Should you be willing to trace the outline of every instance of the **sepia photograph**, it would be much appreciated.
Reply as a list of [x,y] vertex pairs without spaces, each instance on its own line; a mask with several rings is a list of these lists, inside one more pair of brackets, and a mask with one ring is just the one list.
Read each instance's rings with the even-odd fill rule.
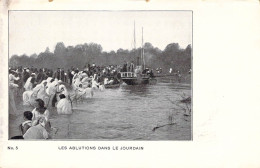
[[260,69],[259,63],[260,43],[259,0],[228,0],[224,1],[208,0],[199,1],[157,0],[94,0],[83,1],[79,0],[42,0],[38,1],[4,0],[0,2],[0,70],[0,95],[0,167],[8,168],[51,167],[94,167],[132,168],[137,167],[148,168],[197,167],[201,168],[216,167],[259,167],[260,146],[259,105],[260,96],[259,92],[260,84],[256,76]]
[[193,98],[192,94],[193,88],[192,78],[193,74],[192,63],[193,14],[192,10],[149,10],[145,11],[127,10],[93,10],[65,11],[9,10],[8,15],[8,53],[9,103],[8,118],[9,140],[58,140],[125,141],[193,141]]

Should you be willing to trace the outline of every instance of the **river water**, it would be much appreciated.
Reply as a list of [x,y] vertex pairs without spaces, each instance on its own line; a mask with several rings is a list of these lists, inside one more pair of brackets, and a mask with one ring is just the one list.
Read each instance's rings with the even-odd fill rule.
[[[73,105],[73,114],[69,115],[58,115],[53,109],[50,121],[51,121],[52,126],[58,129],[57,133],[52,139],[97,140],[191,140],[192,136],[192,117],[184,110],[181,108],[186,106],[178,101],[186,97],[191,96],[191,87],[189,84],[177,83],[167,80],[165,81],[159,81],[153,85],[143,85],[131,86],[123,84],[118,88],[110,89],[106,89],[103,91],[95,91],[93,97]],[[10,127],[11,134],[17,134],[16,128],[19,122],[22,123],[22,116],[14,119],[11,118]],[[160,127],[153,131],[153,127]],[[175,123],[172,125],[165,125],[170,123]],[[23,110],[29,110],[24,108],[23,108]],[[172,117],[172,120],[168,119]]]

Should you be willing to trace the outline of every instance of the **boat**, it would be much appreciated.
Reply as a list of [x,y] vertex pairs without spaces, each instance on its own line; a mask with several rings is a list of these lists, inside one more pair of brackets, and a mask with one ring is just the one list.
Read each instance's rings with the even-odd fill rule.
[[[124,72],[120,72],[121,78],[121,80],[127,84],[128,85],[136,85],[149,84],[151,80],[153,84],[155,80],[156,80],[153,75],[152,72],[150,72],[148,68],[145,67],[144,51],[143,42],[143,27],[142,29],[142,42],[141,57],[141,61],[139,57],[137,57],[137,64],[135,68],[132,68],[132,70]],[[135,43],[135,25],[134,27],[134,46],[136,50]]]
[[107,89],[119,88],[120,87],[120,83],[116,83],[118,84],[107,84],[103,86]]

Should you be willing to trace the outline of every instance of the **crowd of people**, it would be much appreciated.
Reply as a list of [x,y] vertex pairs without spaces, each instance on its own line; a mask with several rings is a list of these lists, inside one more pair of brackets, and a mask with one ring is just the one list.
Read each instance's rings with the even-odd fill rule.
[[[53,129],[49,120],[50,114],[55,111],[59,114],[72,114],[72,110],[73,102],[87,98],[93,97],[95,91],[101,91],[105,89],[105,86],[110,85],[119,84],[121,80],[120,72],[134,72],[137,70],[132,61],[130,64],[126,63],[122,66],[117,65],[99,66],[87,64],[84,68],[80,70],[77,68],[72,67],[66,71],[62,68],[58,68],[54,71],[46,68],[24,67],[9,67],[9,110],[10,114],[16,114],[21,113],[16,107],[17,104],[15,98],[21,96],[22,98],[23,106],[29,106],[33,107],[33,111],[25,111],[23,115],[25,120],[20,126],[21,134],[20,136],[11,137],[14,139],[46,139],[51,138],[51,133]],[[147,68],[140,72],[148,74],[152,77],[154,76],[153,71]],[[160,73],[161,69],[160,68],[155,72]]]
[[23,113],[25,121],[20,125],[21,135],[13,137],[11,139],[47,139],[51,138],[51,132],[53,132],[49,119],[51,113],[55,111],[59,114],[71,114],[73,102],[82,99],[92,97],[95,90],[103,90],[105,85],[120,83],[120,73],[121,67],[112,65],[104,67],[97,66],[94,64],[90,65],[86,65],[82,70],[72,67],[66,71],[60,67],[55,71],[44,68],[40,69],[32,67],[28,68],[20,67],[9,67],[9,110],[10,114],[15,114],[20,113],[16,107],[17,103],[15,102],[16,97],[22,95],[23,106],[31,106],[35,109],[31,111],[26,111]]

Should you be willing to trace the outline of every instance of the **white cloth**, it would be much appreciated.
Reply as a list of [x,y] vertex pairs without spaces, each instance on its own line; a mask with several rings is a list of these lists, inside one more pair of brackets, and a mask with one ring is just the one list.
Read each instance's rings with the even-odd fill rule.
[[72,110],[70,102],[69,103],[68,99],[64,98],[60,100],[57,105],[57,110],[58,114],[72,114]]
[[19,77],[15,77],[13,74],[9,74],[9,81],[10,83],[14,83],[15,80],[19,80],[20,78]]
[[111,84],[115,81],[112,79],[108,81],[107,84]]
[[46,83],[52,83],[50,81],[54,78],[50,77],[48,77],[46,81],[48,82]]
[[64,94],[66,97],[67,99],[68,97],[68,92],[65,86],[66,85],[61,84],[63,85],[59,85],[58,90],[59,93],[60,91],[60,94]]
[[24,139],[48,139],[49,135],[48,137],[48,133],[44,127],[40,124],[38,124],[38,125],[30,127],[23,136]]
[[31,90],[25,91],[23,94],[23,105],[32,105],[34,101],[34,100],[38,98],[43,100],[46,104],[49,98],[46,92],[46,89],[43,83],[46,81],[42,81],[42,83],[37,85],[36,87]]
[[99,90],[102,91],[105,89],[104,85],[99,85]]
[[92,80],[92,88],[97,89],[98,89],[99,83],[98,83],[94,80]]
[[172,68],[170,68],[169,73],[172,73]]
[[46,92],[50,97],[50,95],[54,95],[56,93],[59,83],[58,85],[58,81],[53,81],[53,82],[49,84],[46,90]]
[[76,98],[81,98],[79,97],[84,98],[89,98],[93,97],[93,93],[94,95],[93,90],[92,88],[84,88],[86,89],[81,88],[77,88],[75,92],[76,92]]
[[46,90],[46,86],[44,86],[44,83],[48,81],[44,80],[40,83],[42,84],[38,84],[33,90],[34,94],[38,97],[36,98],[42,99],[45,103],[46,104],[47,104],[49,97],[47,94]]
[[23,105],[32,105],[34,100],[36,99],[36,95],[34,95],[32,90],[27,90],[29,91],[25,91],[23,94]]
[[105,77],[104,82],[105,85],[108,84],[108,78],[106,78]]
[[84,91],[85,93],[84,97],[87,98],[92,98],[94,93],[93,94],[93,89],[91,88],[85,88]]
[[22,124],[23,128],[25,125],[26,124],[30,126],[32,126],[32,121],[30,120],[26,120],[28,121],[24,121]]
[[81,81],[80,79],[81,78],[76,78],[74,83],[76,87],[80,87],[78,86],[83,83]]
[[44,113],[42,114],[36,110],[36,108],[32,111],[33,115],[32,119],[33,123],[39,119],[40,117],[44,117],[47,122],[49,119],[49,111],[46,109]]
[[82,83],[91,81],[91,78],[87,77],[84,77],[81,81]]
[[64,94],[67,99],[68,99],[69,95],[67,90],[65,86],[66,85],[61,84],[60,86],[59,84],[58,91],[59,93],[57,95],[57,102],[61,101],[60,100],[59,95]]
[[82,86],[82,88],[86,88],[89,87],[90,83],[90,82],[92,79],[88,77],[86,77],[81,80]]
[[33,84],[31,82],[32,77],[29,77],[26,82],[24,86],[25,90],[28,91],[33,89]]

